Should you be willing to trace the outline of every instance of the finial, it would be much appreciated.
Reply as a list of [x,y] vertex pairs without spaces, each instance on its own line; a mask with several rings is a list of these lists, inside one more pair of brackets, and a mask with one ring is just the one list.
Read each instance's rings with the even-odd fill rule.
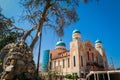
[[63,38],[59,37],[59,41],[62,41],[62,39]]

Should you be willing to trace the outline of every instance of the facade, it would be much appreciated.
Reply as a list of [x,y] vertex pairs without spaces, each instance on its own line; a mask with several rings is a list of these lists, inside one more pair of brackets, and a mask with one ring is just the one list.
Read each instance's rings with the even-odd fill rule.
[[56,46],[54,50],[50,50],[49,56],[50,55],[49,63],[50,71],[54,71],[57,72],[58,75],[75,74],[76,74],[80,77],[84,77],[91,71],[97,71],[106,70],[108,69],[108,65],[105,51],[102,46],[102,42],[100,40],[96,40],[95,44],[95,48],[94,45],[88,40],[85,41],[81,40],[81,34],[78,30],[74,30],[72,34],[72,41],[70,43],[70,50],[66,50],[66,44],[61,40],[59,40],[56,44]]

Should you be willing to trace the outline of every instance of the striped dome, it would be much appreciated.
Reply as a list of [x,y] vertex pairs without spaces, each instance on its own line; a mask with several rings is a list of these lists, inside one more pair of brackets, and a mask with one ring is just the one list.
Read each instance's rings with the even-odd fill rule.
[[100,40],[96,40],[95,43],[102,43]]
[[72,34],[79,33],[80,35],[80,31],[76,29],[74,30],[73,30]]
[[57,46],[62,46],[66,47],[65,43],[61,40],[57,42],[56,45]]

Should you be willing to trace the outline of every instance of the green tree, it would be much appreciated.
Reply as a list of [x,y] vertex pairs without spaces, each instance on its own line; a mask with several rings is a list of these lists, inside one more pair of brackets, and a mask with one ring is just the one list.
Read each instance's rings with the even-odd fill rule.
[[69,79],[73,79],[73,76],[71,74],[67,74],[66,73],[65,78]]
[[0,7],[0,50],[6,45],[13,42],[17,41],[18,38],[22,36],[22,33],[18,31],[21,30],[22,30],[22,32],[25,30],[18,28],[13,24],[13,20],[9,18],[7,18],[2,14],[2,10]]
[[12,21],[4,16],[1,12],[1,9],[0,11],[0,50],[7,44],[15,41],[16,39],[13,32],[9,31],[11,30],[9,29],[12,23]]
[[72,74],[67,74],[66,73],[65,78],[70,79],[72,79],[75,80],[73,79],[77,80],[78,79],[78,75],[76,74],[70,75]]

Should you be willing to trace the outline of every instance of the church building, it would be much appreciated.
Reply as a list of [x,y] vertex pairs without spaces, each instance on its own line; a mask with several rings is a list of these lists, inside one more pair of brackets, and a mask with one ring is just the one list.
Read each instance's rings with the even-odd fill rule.
[[69,45],[70,45],[70,50],[67,50],[66,48],[66,44],[61,40],[59,40],[56,44],[56,46],[54,50],[49,50],[49,61],[47,62],[49,65],[49,70],[52,71],[56,71],[58,75],[75,74],[76,74],[80,77],[84,77],[83,78],[91,71],[103,71],[108,69],[108,64],[106,54],[104,48],[103,50],[102,42],[100,40],[96,40],[95,43],[95,45],[93,44],[88,40],[81,40],[81,35],[80,31],[76,30],[75,29],[72,33],[72,40]]

